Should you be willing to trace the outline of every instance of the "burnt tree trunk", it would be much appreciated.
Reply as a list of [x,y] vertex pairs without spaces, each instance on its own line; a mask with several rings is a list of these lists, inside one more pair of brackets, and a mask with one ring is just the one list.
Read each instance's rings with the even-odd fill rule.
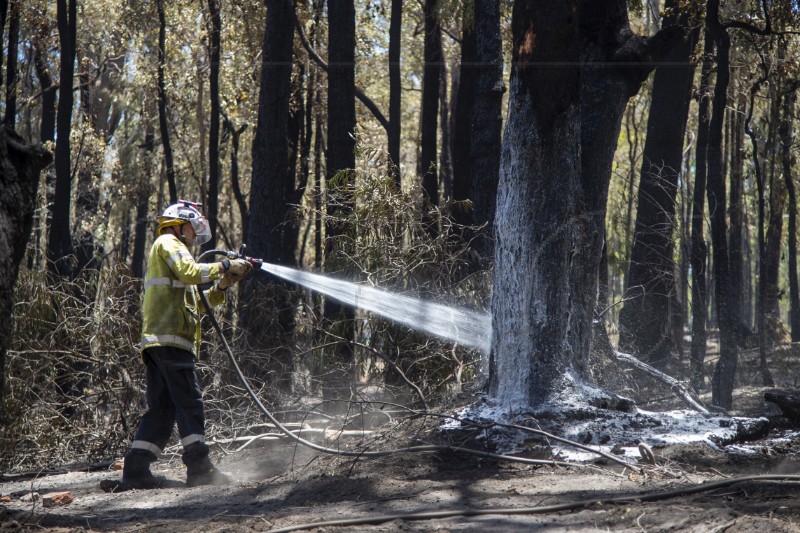
[[47,51],[45,42],[46,36],[46,29],[42,28],[31,37],[31,43],[34,49],[34,64],[35,70],[40,86],[42,93],[42,103],[40,127],[40,138],[41,143],[52,142],[55,138],[56,112],[56,92],[49,66],[47,62]]
[[[472,148],[473,120],[475,109],[476,75],[476,33],[475,22],[472,15],[465,13],[462,22],[461,52],[459,70],[457,75],[458,81],[454,96],[452,144],[451,148],[453,169],[453,199],[459,201],[472,200]],[[455,205],[454,216],[457,222],[467,225],[471,220],[471,214],[466,205]]]
[[736,330],[737,321],[735,317],[737,312],[731,304],[730,295],[732,289],[730,271],[729,252],[727,240],[726,189],[723,171],[722,148],[723,127],[730,74],[729,70],[730,44],[730,37],[719,21],[719,0],[709,0],[707,7],[707,24],[716,44],[717,52],[717,72],[709,131],[707,155],[708,174],[707,195],[709,212],[711,213],[711,229],[715,299],[720,336],[720,357],[715,367],[712,382],[712,403],[727,409],[731,407],[733,390],[738,361],[738,352]]
[[208,146],[209,170],[208,195],[205,214],[209,222],[212,237],[210,241],[204,245],[204,250],[212,249],[216,247],[219,206],[220,158],[220,90],[219,85],[221,46],[221,0],[208,0],[208,6],[210,19],[209,46],[209,91],[210,109]]
[[[672,235],[676,213],[676,197],[682,164],[684,138],[695,68],[691,60],[699,31],[695,29],[667,54],[664,65],[659,66],[655,71],[640,180],[634,238],[626,281],[625,302],[619,317],[620,337],[619,345],[622,351],[632,353],[657,368],[664,370],[675,348],[672,333],[671,301],[676,290],[674,255]],[[689,25],[690,13],[675,14],[675,0],[666,3],[662,27],[678,26],[685,27]]]
[[57,115],[57,135],[54,159],[56,178],[52,220],[48,236],[48,249],[49,271],[59,276],[68,277],[72,275],[71,257],[73,252],[70,218],[71,189],[70,134],[72,122],[72,111],[74,99],[72,89],[74,70],[76,38],[76,0],[57,0],[57,20],[61,54],[61,62],[59,78],[59,97]]
[[417,171],[418,175],[422,177],[422,187],[431,205],[438,206],[439,202],[439,192],[438,173],[436,167],[439,93],[440,87],[441,66],[443,59],[442,53],[441,30],[438,19],[437,8],[438,0],[425,0],[423,8],[424,14],[424,65],[422,87],[420,129],[420,156]]
[[790,295],[790,304],[789,313],[792,343],[800,341],[800,287],[798,283],[797,260],[797,202],[791,151],[793,143],[793,113],[796,100],[796,93],[800,84],[797,80],[791,80],[787,86],[784,98],[784,108],[780,125],[781,147],[783,174],[788,197],[788,272]]
[[500,0],[486,0],[474,3],[475,33],[475,57],[478,67],[475,77],[475,91],[471,141],[471,197],[473,204],[471,223],[476,226],[486,225],[483,234],[476,244],[477,251],[485,263],[492,261],[494,241],[491,234],[494,223],[500,163],[500,150],[502,135],[502,98],[506,89],[503,79],[502,37],[500,23]]
[[[293,249],[285,249],[282,224],[286,219],[290,209],[285,184],[289,163],[288,126],[294,28],[294,2],[290,0],[268,0],[267,5],[267,18],[263,40],[258,119],[252,147],[253,166],[247,241],[249,254],[273,263],[291,266],[295,264]],[[291,355],[286,349],[285,339],[293,330],[293,309],[287,303],[283,282],[263,276],[248,276],[241,286],[251,297],[242,302],[240,319],[246,333],[249,345],[271,353],[270,371],[273,375],[272,380],[284,387],[291,368]],[[263,301],[268,301],[277,312],[265,316],[262,310]]]
[[0,422],[4,422],[6,417],[3,407],[4,403],[5,377],[5,357],[13,327],[13,291],[32,227],[40,172],[50,161],[51,155],[40,145],[32,146],[26,145],[20,137],[5,128],[0,128]]
[[515,1],[512,24],[513,52],[508,119],[503,143],[497,204],[494,283],[492,303],[493,335],[488,392],[499,404],[529,407],[563,400],[570,391],[577,391],[586,375],[603,242],[607,195],[613,157],[626,102],[638,91],[657,54],[675,38],[675,31],[666,29],[646,41],[630,32],[625,0],[556,1]]
[[21,0],[12,0],[10,4],[10,15],[9,19],[7,63],[6,86],[6,94],[4,124],[14,129],[15,127],[17,100],[17,86],[19,82],[17,68],[17,60],[19,49],[20,16]]
[[174,160],[168,125],[168,99],[165,82],[166,46],[166,20],[164,4],[164,0],[156,0],[159,23],[157,77],[157,97],[160,132],[170,198],[170,205],[178,202],[178,196],[174,166]]
[[389,36],[389,50],[388,54],[389,64],[389,118],[388,141],[388,151],[398,191],[401,189],[400,156],[401,114],[401,95],[402,91],[400,61],[402,29],[402,16],[403,0],[392,0]]

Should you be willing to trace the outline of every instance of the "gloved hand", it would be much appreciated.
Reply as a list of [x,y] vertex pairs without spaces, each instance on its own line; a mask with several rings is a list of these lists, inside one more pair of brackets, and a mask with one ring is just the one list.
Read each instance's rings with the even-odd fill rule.
[[230,266],[217,285],[220,290],[224,290],[238,282],[252,270],[253,266],[250,262],[243,259],[234,259],[230,261]]

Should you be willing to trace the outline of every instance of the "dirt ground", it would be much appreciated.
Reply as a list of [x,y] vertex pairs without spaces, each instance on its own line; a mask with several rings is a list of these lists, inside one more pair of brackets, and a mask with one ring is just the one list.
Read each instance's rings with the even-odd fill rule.
[[[462,455],[453,452],[403,453],[377,458],[327,456],[282,440],[258,441],[235,453],[215,454],[216,463],[236,480],[231,485],[220,487],[175,488],[107,494],[98,489],[100,480],[121,475],[112,471],[72,471],[49,475],[1,478],[0,495],[9,495],[12,501],[0,504],[0,531],[119,532],[147,531],[198,532],[277,531],[310,524],[304,529],[319,532],[358,531],[401,532],[464,531],[614,531],[761,532],[800,531],[800,436],[774,405],[764,402],[762,389],[747,388],[737,393],[738,414],[769,415],[772,428],[768,436],[758,441],[718,447],[710,443],[654,446],[655,466],[639,460],[640,473],[602,458],[576,467],[529,465]],[[377,439],[382,447],[415,445],[442,438],[435,433],[421,433],[417,427],[413,432],[396,430]],[[74,500],[71,504],[46,508],[38,501],[22,501],[30,492],[46,493],[71,490]],[[178,482],[185,478],[178,456],[156,463],[155,472]],[[799,475],[791,480],[735,478],[767,475]],[[321,522],[352,519],[355,523],[322,526]]]

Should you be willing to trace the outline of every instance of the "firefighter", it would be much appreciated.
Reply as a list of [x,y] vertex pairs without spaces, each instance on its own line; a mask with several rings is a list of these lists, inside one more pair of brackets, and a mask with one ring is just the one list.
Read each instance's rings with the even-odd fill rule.
[[158,458],[169,439],[176,420],[183,449],[182,460],[187,469],[187,486],[228,483],[229,479],[212,464],[204,437],[204,407],[200,389],[195,373],[195,363],[200,341],[200,326],[199,313],[204,311],[197,290],[197,284],[216,281],[205,294],[211,307],[224,303],[226,290],[247,275],[253,266],[245,259],[226,259],[218,263],[209,264],[195,262],[189,250],[190,246],[203,244],[211,238],[208,222],[197,209],[198,204],[182,201],[168,207],[158,219],[157,236],[150,252],[144,286],[142,355],[146,368],[146,397],[148,409],[141,420],[130,449],[125,457],[122,481],[124,488],[157,488],[164,480],[151,474],[150,463]]

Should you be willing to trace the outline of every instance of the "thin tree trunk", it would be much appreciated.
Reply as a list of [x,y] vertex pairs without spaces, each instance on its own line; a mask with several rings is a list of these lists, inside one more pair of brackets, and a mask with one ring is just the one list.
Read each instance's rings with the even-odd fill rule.
[[471,140],[471,165],[470,172],[472,183],[471,198],[474,204],[471,222],[474,226],[486,225],[485,233],[477,244],[477,248],[485,263],[492,261],[494,244],[493,234],[500,163],[500,150],[502,135],[502,99],[506,89],[503,79],[503,70],[502,39],[500,21],[500,0],[485,0],[474,3],[475,35],[475,57],[479,67],[476,74],[474,107]]
[[[634,354],[654,367],[664,370],[675,348],[672,331],[671,300],[676,289],[674,256],[672,236],[676,211],[676,199],[683,158],[683,145],[694,74],[694,64],[690,61],[698,35],[697,28],[667,54],[666,64],[658,67],[655,72],[639,188],[637,214],[630,263],[626,283],[626,299],[619,318],[620,336],[620,350]],[[668,0],[662,27],[688,26],[690,13],[684,12],[679,17],[674,14],[675,0]]]
[[401,103],[401,94],[402,90],[400,62],[402,27],[402,16],[403,0],[392,0],[390,24],[389,51],[389,89],[390,93],[389,114],[388,147],[390,162],[392,166],[398,191],[401,189],[402,182],[400,170]]
[[730,295],[732,289],[730,273],[729,250],[727,240],[726,199],[726,189],[723,171],[722,147],[723,124],[727,102],[727,93],[729,82],[730,37],[719,21],[719,0],[709,0],[707,6],[707,23],[717,45],[717,74],[709,132],[708,155],[708,180],[707,195],[709,211],[711,215],[711,225],[716,308],[720,334],[720,357],[715,367],[712,383],[712,403],[728,410],[732,405],[734,384],[737,369],[738,353],[735,316],[738,311],[731,306]]
[[438,122],[438,112],[442,54],[441,31],[439,24],[437,10],[438,0],[425,0],[423,8],[424,14],[424,63],[421,104],[420,147],[420,156],[417,171],[418,175],[422,177],[422,186],[430,205],[439,206],[439,192],[438,173],[436,169],[436,163]]
[[178,197],[174,166],[174,161],[168,126],[168,100],[165,82],[166,50],[166,20],[164,4],[164,0],[156,0],[159,22],[157,81],[157,94],[160,134],[164,155],[164,160],[171,204],[177,203]]
[[6,82],[6,98],[5,107],[4,124],[11,128],[15,128],[18,81],[17,62],[19,43],[21,0],[12,0],[10,6],[9,28],[8,35],[8,55]]
[[789,313],[792,342],[800,342],[800,287],[798,283],[797,260],[797,202],[793,176],[792,155],[791,151],[793,144],[792,134],[793,130],[793,114],[796,101],[796,93],[800,85],[797,80],[792,80],[787,86],[784,98],[784,110],[781,118],[780,135],[781,134],[783,174],[788,195],[788,273],[790,292],[790,306]]
[[219,84],[221,49],[221,0],[208,0],[208,5],[210,20],[209,59],[209,91],[210,109],[208,147],[209,180],[208,187],[208,195],[205,214],[208,220],[212,236],[210,241],[205,245],[204,250],[216,248],[219,206],[220,156],[219,152],[220,136],[220,91]]
[[44,40],[46,37],[43,32],[36,32],[31,38],[31,42],[34,49],[34,66],[42,94],[42,105],[41,112],[40,133],[39,138],[42,143],[51,142],[55,140],[56,111],[56,86],[54,86],[50,69],[47,63],[47,52]]
[[249,212],[247,202],[241,190],[238,164],[240,137],[247,127],[246,123],[237,129],[229,119],[225,116],[224,125],[230,134],[232,151],[231,152],[230,173],[231,186],[239,211],[242,227],[241,231],[242,241],[246,240],[249,234]]
[[[476,33],[474,17],[474,13],[464,13],[462,21],[462,28],[461,51],[457,90],[453,112],[452,156],[453,162],[453,200],[473,200],[472,152],[473,121],[475,109],[476,79]],[[454,214],[456,221],[465,225],[470,223],[472,216],[465,208],[456,207]]]
[[69,258],[73,253],[70,217],[71,182],[70,141],[73,102],[72,81],[74,72],[77,0],[57,0],[57,15],[61,57],[61,61],[57,118],[57,136],[55,150],[55,161],[56,181],[52,223],[49,228],[48,245],[49,270],[58,276],[69,277],[72,273],[72,267]]

